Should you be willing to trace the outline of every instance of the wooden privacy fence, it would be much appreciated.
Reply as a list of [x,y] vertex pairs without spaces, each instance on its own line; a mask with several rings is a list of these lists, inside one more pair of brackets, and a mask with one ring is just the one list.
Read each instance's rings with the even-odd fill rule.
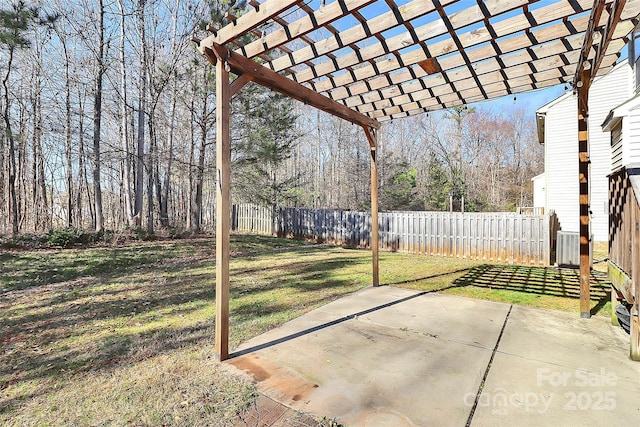
[[[553,212],[543,215],[523,215],[515,213],[460,213],[438,212],[381,212],[379,216],[379,247],[384,250],[445,257],[452,257],[491,262],[517,263],[539,265],[549,265],[557,221]],[[336,210],[320,210],[300,208],[281,208],[274,228],[279,236],[313,240],[355,247],[369,247],[371,223],[371,213]],[[233,208],[233,231],[271,234],[273,219],[271,209],[249,205],[238,205]]]
[[232,205],[231,222],[232,231],[246,232],[260,234],[272,234],[272,211],[270,207],[266,207],[248,204],[243,204],[239,205]]
[[552,220],[551,215],[522,215],[514,213],[460,213],[438,212],[388,212],[380,215],[380,243],[382,247],[393,251],[447,257],[463,258],[481,261],[549,265],[551,252]]

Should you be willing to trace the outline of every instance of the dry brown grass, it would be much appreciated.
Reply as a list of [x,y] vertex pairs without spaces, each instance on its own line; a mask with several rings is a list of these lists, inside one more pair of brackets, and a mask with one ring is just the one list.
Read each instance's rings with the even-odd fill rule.
[[216,362],[211,347],[183,349],[161,354],[136,362],[123,363],[108,369],[69,373],[53,383],[49,389],[41,389],[41,393],[29,399],[10,418],[5,419],[6,425],[58,425],[63,426],[122,425],[157,426],[168,425],[203,426],[235,424],[237,416],[255,396],[255,387],[245,378],[226,370],[223,365]]

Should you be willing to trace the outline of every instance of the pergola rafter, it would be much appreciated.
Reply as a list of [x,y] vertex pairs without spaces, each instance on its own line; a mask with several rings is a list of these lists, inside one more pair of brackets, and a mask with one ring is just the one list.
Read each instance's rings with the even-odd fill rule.
[[[446,108],[563,83],[572,83],[593,4],[593,0],[565,0],[543,1],[513,0],[460,1],[454,0],[410,0],[399,6],[392,0],[365,0],[349,1],[339,0],[315,10],[304,2],[279,2],[278,13],[265,19],[266,10],[274,10],[269,0],[258,6],[259,12],[252,11],[205,39],[201,45],[236,43],[243,36],[266,22],[271,22],[277,29],[244,45],[231,47],[244,57],[271,57],[263,65],[354,109],[382,121],[401,115]],[[630,1],[627,8],[618,8],[618,16],[610,16],[607,7],[593,27],[600,29],[610,25],[609,21],[618,22],[610,48],[603,57],[598,74],[604,74],[614,65],[626,36],[635,26],[640,8],[636,1]],[[420,64],[432,59],[440,71],[429,75]],[[349,17],[353,22],[352,26],[336,31],[336,22]],[[513,80],[535,75],[529,84],[513,84]],[[260,15],[253,26],[246,23],[251,14]],[[326,30],[324,38],[313,40],[320,28]],[[379,9],[379,15],[367,19],[374,7]],[[289,22],[281,16],[294,14],[297,18]],[[235,38],[228,33],[236,30]]]
[[[253,81],[364,127],[371,150],[374,268],[374,283],[377,283],[377,224],[376,129],[384,121],[566,83],[574,85],[579,97],[581,212],[588,203],[582,192],[588,185],[588,173],[582,169],[588,160],[585,127],[587,112],[584,108],[592,79],[609,71],[615,64],[640,16],[640,0],[325,0],[250,0],[250,11],[237,18],[229,16],[230,23],[198,42],[199,48],[219,70],[217,78],[227,80],[218,84],[219,102],[225,102],[248,81]],[[222,184],[217,215],[228,215],[228,166],[221,163],[226,157],[218,157],[218,179]],[[228,147],[228,108],[218,103],[219,120],[226,120],[217,136],[218,147]],[[228,297],[228,271],[217,277],[223,299]],[[588,276],[584,267],[581,271],[586,284],[582,294],[581,311],[588,305]],[[588,238],[588,216],[581,218],[583,240]],[[222,248],[228,247],[228,232],[217,237]],[[240,77],[229,83],[229,71]],[[220,350],[221,358],[227,357],[226,347]]]

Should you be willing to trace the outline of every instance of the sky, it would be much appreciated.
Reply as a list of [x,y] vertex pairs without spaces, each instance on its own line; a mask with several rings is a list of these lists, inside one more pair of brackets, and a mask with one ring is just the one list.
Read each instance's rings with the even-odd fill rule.
[[553,100],[564,94],[568,90],[572,89],[567,83],[565,91],[565,85],[557,85],[528,92],[519,93],[515,95],[509,95],[499,98],[471,104],[469,105],[494,111],[503,111],[514,107],[529,110],[533,112]]

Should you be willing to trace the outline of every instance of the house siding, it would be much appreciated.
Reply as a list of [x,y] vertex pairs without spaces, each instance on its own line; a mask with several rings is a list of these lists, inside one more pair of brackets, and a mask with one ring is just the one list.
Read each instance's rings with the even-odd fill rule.
[[622,120],[616,127],[612,129],[611,134],[612,156],[612,165],[611,167],[612,171],[616,171],[622,168],[623,164],[623,158],[622,129]]
[[623,166],[640,163],[640,109],[635,109],[630,112],[629,116],[623,118],[623,122],[625,126],[623,133]]
[[[577,121],[577,97],[566,94],[541,109],[546,111],[545,126],[545,151],[546,209],[555,211],[563,231],[579,232],[579,207]],[[611,171],[611,134],[602,131],[601,125],[611,110],[632,95],[629,82],[632,77],[631,69],[626,61],[615,67],[610,73],[595,80],[591,87],[589,97],[589,112],[590,188],[591,230],[595,241],[607,241],[609,220],[608,203],[608,176]],[[637,128],[640,133],[640,113]]]
[[562,231],[579,231],[578,169],[577,120],[577,102],[575,96],[566,96],[550,107],[546,114],[545,127],[545,157],[546,195],[546,211],[552,210],[556,212]]
[[[546,181],[544,173],[532,178],[533,184],[533,207],[540,208],[545,208],[546,198],[546,191],[545,184],[546,186]],[[546,208],[544,212],[546,213]]]
[[626,60],[606,75],[594,81],[591,87],[589,95],[589,145],[591,165],[590,172],[590,206],[592,214],[591,219],[591,228],[595,241],[608,241],[609,212],[608,203],[608,176],[611,172],[611,135],[607,132],[603,132],[601,126],[611,110],[630,97],[629,82],[633,74]]

